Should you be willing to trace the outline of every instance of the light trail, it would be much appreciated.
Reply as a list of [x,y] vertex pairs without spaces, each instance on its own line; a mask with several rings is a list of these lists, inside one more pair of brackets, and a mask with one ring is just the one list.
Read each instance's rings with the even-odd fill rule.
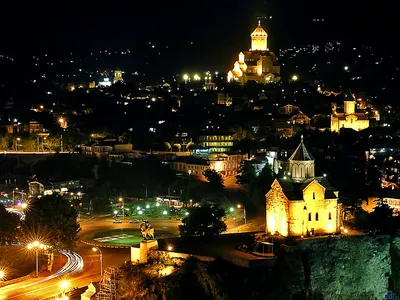
[[6,208],[7,211],[11,213],[18,214],[20,218],[21,221],[25,220],[25,213],[19,210],[12,208]]
[[26,288],[31,286],[45,282],[58,277],[63,276],[67,274],[72,274],[77,273],[83,270],[84,262],[83,263],[83,258],[77,253],[70,251],[62,250],[58,251],[65,256],[67,257],[67,263],[59,270],[53,274],[44,278],[24,286],[21,288]]

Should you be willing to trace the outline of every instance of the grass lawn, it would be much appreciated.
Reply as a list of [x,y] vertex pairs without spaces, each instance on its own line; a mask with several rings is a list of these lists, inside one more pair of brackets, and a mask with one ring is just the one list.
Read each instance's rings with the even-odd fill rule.
[[[142,239],[142,235],[140,229],[118,229],[116,230],[112,230],[104,232],[100,232],[96,233],[92,236],[86,236],[84,240],[88,240],[88,238],[94,242],[101,244],[108,245],[112,245],[119,246],[117,245],[126,246],[139,244]],[[170,237],[171,235],[170,233],[161,231],[157,231],[155,235],[156,239],[163,237]],[[115,236],[116,237],[121,235],[129,235],[129,237],[120,238],[112,240],[106,241],[97,240],[95,239],[111,237]]]

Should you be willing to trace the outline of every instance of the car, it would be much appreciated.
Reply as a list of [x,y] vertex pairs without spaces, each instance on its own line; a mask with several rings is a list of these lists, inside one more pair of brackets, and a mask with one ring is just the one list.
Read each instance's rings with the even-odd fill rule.
[[128,222],[130,223],[139,223],[140,221],[136,219],[133,219]]
[[123,222],[119,219],[116,219],[112,222],[115,223],[121,223]]

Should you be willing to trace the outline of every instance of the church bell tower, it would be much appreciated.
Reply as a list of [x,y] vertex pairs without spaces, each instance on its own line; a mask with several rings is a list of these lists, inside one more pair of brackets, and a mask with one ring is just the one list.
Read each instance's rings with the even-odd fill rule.
[[257,28],[255,29],[251,35],[251,51],[268,51],[268,45],[267,38],[268,40],[268,35],[261,25],[261,21],[259,19]]

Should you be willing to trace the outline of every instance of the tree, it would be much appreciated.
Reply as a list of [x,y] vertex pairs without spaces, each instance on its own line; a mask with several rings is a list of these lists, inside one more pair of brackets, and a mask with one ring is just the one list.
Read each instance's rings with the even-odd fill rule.
[[243,186],[247,188],[251,182],[253,182],[257,178],[255,169],[253,165],[252,165],[250,161],[242,161],[239,170],[238,174],[239,173],[236,177],[236,183]]
[[218,205],[203,205],[200,207],[194,207],[189,210],[189,215],[182,220],[182,225],[179,226],[179,230],[182,237],[195,236],[205,236],[216,235],[220,234],[225,231],[226,231],[227,227],[223,219],[226,215],[225,210]]
[[45,196],[39,199],[36,199],[31,202],[28,210],[27,211],[23,229],[23,237],[26,239],[32,234],[30,233],[39,231],[45,240],[44,242],[56,249],[70,249],[74,247],[79,237],[78,234],[81,229],[79,224],[77,221],[77,211],[71,206],[69,202],[65,200],[60,195],[54,195],[50,196]]
[[218,190],[224,187],[223,180],[221,174],[216,171],[212,169],[208,169],[204,171],[203,174],[206,178],[210,185],[213,189]]
[[4,205],[0,204],[0,220],[1,218],[0,227],[0,244],[3,245],[9,245],[15,242],[16,240],[16,236],[18,231],[19,219],[17,215],[15,214],[10,213],[5,209]]
[[271,187],[271,185],[274,180],[274,174],[271,165],[267,163],[262,170],[257,178],[250,183],[248,187],[248,195],[250,202],[254,207],[258,209],[264,207],[265,203],[265,196]]
[[395,233],[397,229],[396,226],[397,222],[395,221],[400,217],[393,217],[393,209],[382,200],[384,199],[379,199],[377,205],[374,210],[369,216],[369,228],[375,230],[379,230],[383,234],[391,234]]

